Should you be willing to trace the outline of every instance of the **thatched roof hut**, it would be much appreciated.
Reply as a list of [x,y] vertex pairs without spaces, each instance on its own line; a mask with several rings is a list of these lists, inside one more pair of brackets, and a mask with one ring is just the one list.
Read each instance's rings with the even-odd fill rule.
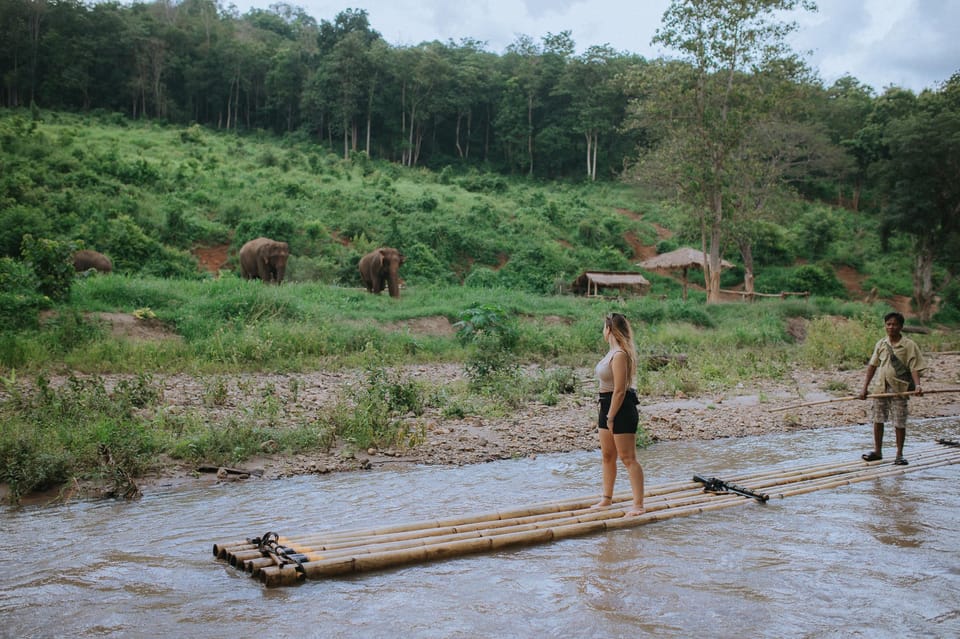
[[599,296],[602,289],[616,288],[621,295],[625,291],[630,291],[642,295],[649,291],[651,284],[641,273],[631,272],[585,271],[572,283],[572,290],[577,293],[592,296]]
[[[706,260],[705,252],[687,247],[682,247],[675,250],[652,257],[638,264],[642,268],[653,270],[675,270],[682,269],[683,285],[683,299],[687,299],[687,272],[689,268],[701,268]],[[729,268],[734,265],[726,260],[721,260],[721,268]]]

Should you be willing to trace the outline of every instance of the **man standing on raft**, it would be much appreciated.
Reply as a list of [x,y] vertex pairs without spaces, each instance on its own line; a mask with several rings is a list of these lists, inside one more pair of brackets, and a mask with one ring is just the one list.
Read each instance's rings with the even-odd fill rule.
[[871,416],[873,422],[874,450],[861,456],[866,461],[882,460],[882,445],[885,421],[892,421],[895,428],[896,440],[896,456],[894,464],[904,465],[908,463],[903,454],[907,415],[907,393],[912,391],[918,396],[922,395],[919,374],[925,367],[921,351],[915,342],[901,334],[904,323],[904,315],[893,311],[884,317],[886,337],[877,342],[867,366],[865,380],[858,398],[867,399],[869,384],[879,370],[879,374],[872,389],[875,394],[899,393],[894,397],[874,397]]

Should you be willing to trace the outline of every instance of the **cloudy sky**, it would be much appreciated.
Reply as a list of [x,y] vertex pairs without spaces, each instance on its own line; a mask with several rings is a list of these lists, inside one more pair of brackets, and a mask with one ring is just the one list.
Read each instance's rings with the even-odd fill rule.
[[[652,58],[671,53],[653,47],[650,43],[669,0],[357,0],[353,5],[344,0],[286,0],[289,4],[301,7],[318,21],[331,20],[347,7],[367,10],[371,25],[392,45],[413,45],[432,40],[444,42],[472,38],[486,43],[486,49],[500,54],[519,35],[527,35],[538,41],[547,34],[570,30],[579,52],[593,45],[609,44],[616,49]],[[807,59],[827,85],[847,73],[880,92],[890,84],[917,91],[935,87],[960,69],[960,38],[956,29],[960,22],[960,0],[817,0],[819,12],[797,16],[800,28],[790,41],[797,52],[811,52]],[[223,0],[224,5],[234,4],[242,14],[252,7],[267,9],[274,0]]]

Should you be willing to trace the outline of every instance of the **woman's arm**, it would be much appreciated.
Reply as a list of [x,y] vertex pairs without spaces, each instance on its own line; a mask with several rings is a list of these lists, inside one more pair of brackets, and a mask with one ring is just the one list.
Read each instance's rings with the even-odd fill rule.
[[607,418],[608,427],[612,428],[614,420],[624,400],[627,388],[628,375],[627,366],[627,358],[625,353],[621,351],[614,354],[611,360],[611,369],[613,373],[614,383],[614,388],[608,413]]

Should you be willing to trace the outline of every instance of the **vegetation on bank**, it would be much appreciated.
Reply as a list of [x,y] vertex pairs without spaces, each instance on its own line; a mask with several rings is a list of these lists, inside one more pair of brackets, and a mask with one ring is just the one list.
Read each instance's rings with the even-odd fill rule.
[[[590,392],[574,372],[601,356],[600,320],[614,306],[634,321],[643,363],[637,380],[642,394],[670,396],[725,389],[753,379],[779,379],[798,361],[814,367],[862,366],[886,306],[854,300],[835,275],[839,266],[855,267],[880,299],[911,292],[909,243],[898,236],[882,238],[876,218],[813,201],[782,201],[784,224],[763,226],[753,249],[757,291],[810,290],[812,298],[709,305],[697,289],[683,302],[678,280],[649,272],[651,295],[603,301],[566,295],[570,282],[583,270],[638,270],[639,247],[698,246],[699,231],[676,206],[629,184],[537,182],[465,169],[417,170],[355,156],[346,161],[307,143],[140,122],[42,112],[2,112],[0,121],[0,382],[0,481],[10,486],[12,498],[81,477],[113,480],[119,495],[144,471],[169,458],[200,464],[238,464],[267,447],[282,452],[325,450],[344,441],[357,448],[417,445],[423,436],[421,415],[428,409],[449,418],[505,414],[522,402],[554,403],[565,393]],[[295,375],[287,387],[251,384],[243,410],[220,422],[198,414],[172,412],[163,405],[162,377],[181,372],[204,377],[204,404],[217,408],[229,374],[248,372],[303,372],[329,368],[360,370],[367,381],[325,413],[302,408]],[[279,237],[292,245],[287,281],[279,288],[241,279],[234,273],[236,248],[258,234]],[[384,244],[399,246],[408,257],[400,272],[407,284],[399,300],[361,290],[355,263],[366,250]],[[426,389],[402,376],[402,364],[444,361],[463,365],[469,382]],[[114,337],[96,318],[98,312],[131,314],[168,331],[173,339],[142,341]],[[68,255],[79,246],[105,251],[115,262],[110,276],[74,276]],[[229,261],[218,275],[199,269],[196,249],[228,246]],[[403,329],[404,323],[438,316],[455,326],[453,334],[429,335]],[[924,348],[956,350],[956,337],[939,332],[923,336]],[[946,294],[936,322],[955,324],[959,300]],[[725,288],[740,284],[744,270],[739,263],[722,275]],[[806,339],[799,343],[788,328],[798,318],[809,321]],[[667,363],[653,356],[687,354],[686,364]],[[121,383],[108,383],[107,374],[123,374]],[[836,317],[848,318],[839,331],[833,323]]]
[[[189,281],[102,275],[76,281],[69,301],[42,319],[41,327],[2,332],[0,356],[6,362],[0,411],[0,480],[11,488],[11,499],[76,478],[112,481],[117,495],[126,493],[136,478],[167,458],[197,464],[237,465],[264,451],[291,453],[325,450],[344,442],[360,451],[370,446],[401,449],[423,442],[425,410],[446,418],[502,415],[527,402],[555,403],[565,393],[589,393],[592,387],[575,372],[593,364],[603,351],[598,328],[605,312],[616,307],[634,321],[641,358],[637,385],[643,395],[669,396],[727,389],[759,379],[781,379],[798,362],[815,368],[860,367],[876,336],[884,306],[817,297],[806,300],[770,300],[749,304],[704,305],[702,300],[661,300],[652,296],[597,300],[566,295],[538,296],[510,290],[461,287],[409,287],[399,300],[326,284],[295,283],[273,288],[227,274],[219,279]],[[301,404],[297,373],[328,369],[359,369],[361,381],[333,406],[323,410]],[[164,406],[163,378],[183,371],[203,378],[203,404],[212,410],[176,412]],[[109,325],[96,321],[96,311],[126,312],[167,327],[175,338],[159,340],[111,337]],[[283,383],[244,381],[247,404],[224,418],[212,418],[225,399],[229,376],[250,371],[290,372]],[[462,364],[468,381],[429,387],[403,375],[403,364],[441,361]],[[455,330],[427,336],[402,328],[404,322],[427,317],[446,317]],[[925,349],[958,349],[959,337],[946,331],[920,336]],[[787,329],[797,319],[807,320],[807,337],[799,343]],[[686,362],[654,356],[686,354]],[[52,377],[65,375],[63,383],[52,383]]]

